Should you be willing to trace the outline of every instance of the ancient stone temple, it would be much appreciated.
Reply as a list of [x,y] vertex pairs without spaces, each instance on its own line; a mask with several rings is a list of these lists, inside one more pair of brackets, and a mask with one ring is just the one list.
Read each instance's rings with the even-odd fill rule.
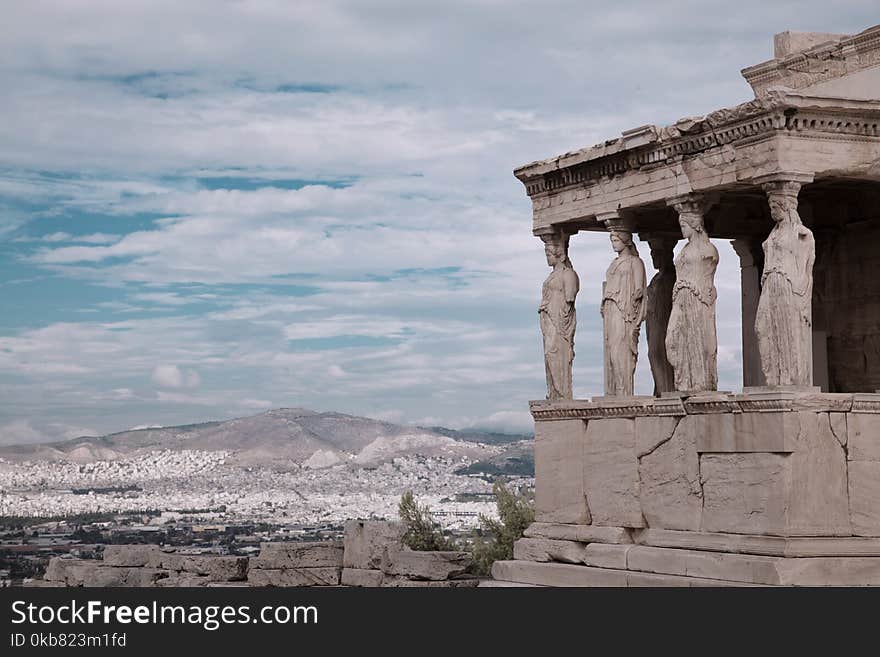
[[[516,545],[515,560],[495,563],[493,578],[510,583],[577,586],[687,585],[880,585],[880,48],[879,25],[855,35],[786,32],[776,36],[774,58],[741,71],[756,95],[752,101],[663,127],[641,126],[602,144],[524,166],[515,172],[533,202],[533,233],[550,246],[551,284],[544,285],[542,307],[555,309],[555,326],[544,330],[549,398],[531,403],[536,435],[536,521]],[[610,239],[607,271],[600,300],[604,344],[578,344],[578,351],[604,349],[605,388],[590,399],[571,399],[571,370],[577,262],[568,260],[569,240]],[[741,270],[742,342],[742,390],[717,391],[716,287],[714,279],[719,257],[738,257]],[[633,373],[638,358],[649,360],[655,383],[653,396],[633,396]],[[650,243],[654,270],[647,271],[633,240]],[[640,330],[647,330],[648,353],[638,354]],[[733,249],[716,249],[722,239],[732,241]]]

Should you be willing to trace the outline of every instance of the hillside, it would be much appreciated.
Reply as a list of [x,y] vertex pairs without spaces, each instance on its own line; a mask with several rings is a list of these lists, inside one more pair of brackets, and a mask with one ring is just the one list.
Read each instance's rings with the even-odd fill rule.
[[247,417],[217,422],[170,427],[138,429],[96,437],[83,437],[56,443],[0,447],[0,457],[10,461],[35,460],[70,461],[82,463],[132,457],[159,450],[193,450],[230,452],[230,465],[284,467],[293,464],[319,468],[346,462],[361,465],[381,463],[402,455],[442,456],[455,459],[482,460],[502,451],[501,444],[521,440],[526,436],[483,432],[470,430],[461,432],[438,427],[413,427],[332,412],[319,412],[298,408],[282,408]]

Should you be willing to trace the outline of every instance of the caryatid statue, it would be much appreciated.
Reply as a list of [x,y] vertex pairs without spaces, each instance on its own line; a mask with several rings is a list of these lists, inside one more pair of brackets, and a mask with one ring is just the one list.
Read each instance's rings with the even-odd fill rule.
[[653,265],[657,272],[648,284],[646,292],[647,300],[646,318],[645,322],[649,361],[654,382],[654,396],[674,390],[674,373],[667,357],[665,341],[672,304],[672,297],[676,276],[673,260],[673,250],[677,240],[670,237],[649,237],[648,242],[650,246]]
[[774,225],[770,234],[763,244],[764,258],[761,292],[757,310],[755,325],[761,364],[767,385],[811,386],[813,382],[812,361],[812,271],[815,258],[815,242],[812,232],[802,224],[797,208],[800,183],[788,179],[764,184]]
[[688,241],[675,259],[676,281],[673,289],[672,308],[666,335],[666,353],[674,372],[675,390],[686,392],[717,390],[716,288],[713,281],[719,260],[718,250],[711,242],[704,226],[703,207],[699,201],[692,198],[672,202],[679,215],[679,222],[683,237]]
[[617,256],[606,272],[601,307],[604,329],[605,378],[605,395],[633,396],[634,376],[637,358],[640,327],[646,312],[646,275],[644,265],[633,242],[632,232],[608,224],[612,246]]
[[538,310],[543,341],[547,388],[547,400],[569,400],[573,398],[572,385],[572,364],[574,357],[574,338],[576,326],[575,300],[579,290],[579,280],[568,256],[569,235],[556,231],[540,235],[544,243],[547,263],[553,269],[542,286],[542,299]]

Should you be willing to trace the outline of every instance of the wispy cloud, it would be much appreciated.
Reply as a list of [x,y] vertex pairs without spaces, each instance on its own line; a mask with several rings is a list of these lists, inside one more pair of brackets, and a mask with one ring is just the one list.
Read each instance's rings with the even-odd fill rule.
[[[772,32],[793,29],[853,32],[875,22],[875,6],[859,1],[706,4],[695,0],[618,5],[561,0],[536,7],[522,0],[441,3],[327,1],[214,3],[140,0],[118,3],[48,1],[9,4],[0,27],[0,79],[6,92],[0,111],[0,290],[8,316],[0,319],[0,441],[65,436],[83,426],[98,431],[226,417],[283,404],[340,410],[390,419],[528,429],[527,399],[543,396],[543,372],[535,309],[546,269],[540,244],[530,235],[530,204],[511,169],[521,164],[601,141],[637,124],[663,123],[749,98],[738,69],[769,57]],[[582,396],[601,386],[601,335],[596,303],[611,250],[602,235],[578,235],[572,242],[572,259],[581,277],[574,389]],[[739,386],[738,268],[730,247],[719,244],[719,338],[722,387]],[[636,376],[641,390],[651,389],[645,357]]]

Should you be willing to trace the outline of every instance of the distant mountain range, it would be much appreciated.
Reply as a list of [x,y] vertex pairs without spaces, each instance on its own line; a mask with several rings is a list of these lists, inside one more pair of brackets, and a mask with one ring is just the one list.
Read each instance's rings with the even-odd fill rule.
[[81,437],[63,442],[0,446],[0,457],[10,461],[31,460],[64,460],[84,463],[99,460],[114,460],[157,450],[199,450],[232,452],[230,463],[234,465],[283,467],[291,463],[319,468],[346,462],[363,465],[377,464],[401,455],[416,454],[474,460],[491,459],[501,455],[508,444],[531,439],[529,435],[515,435],[473,430],[457,431],[440,427],[413,427],[332,412],[317,412],[300,408],[282,408],[243,418],[182,426],[136,429],[99,437]]

